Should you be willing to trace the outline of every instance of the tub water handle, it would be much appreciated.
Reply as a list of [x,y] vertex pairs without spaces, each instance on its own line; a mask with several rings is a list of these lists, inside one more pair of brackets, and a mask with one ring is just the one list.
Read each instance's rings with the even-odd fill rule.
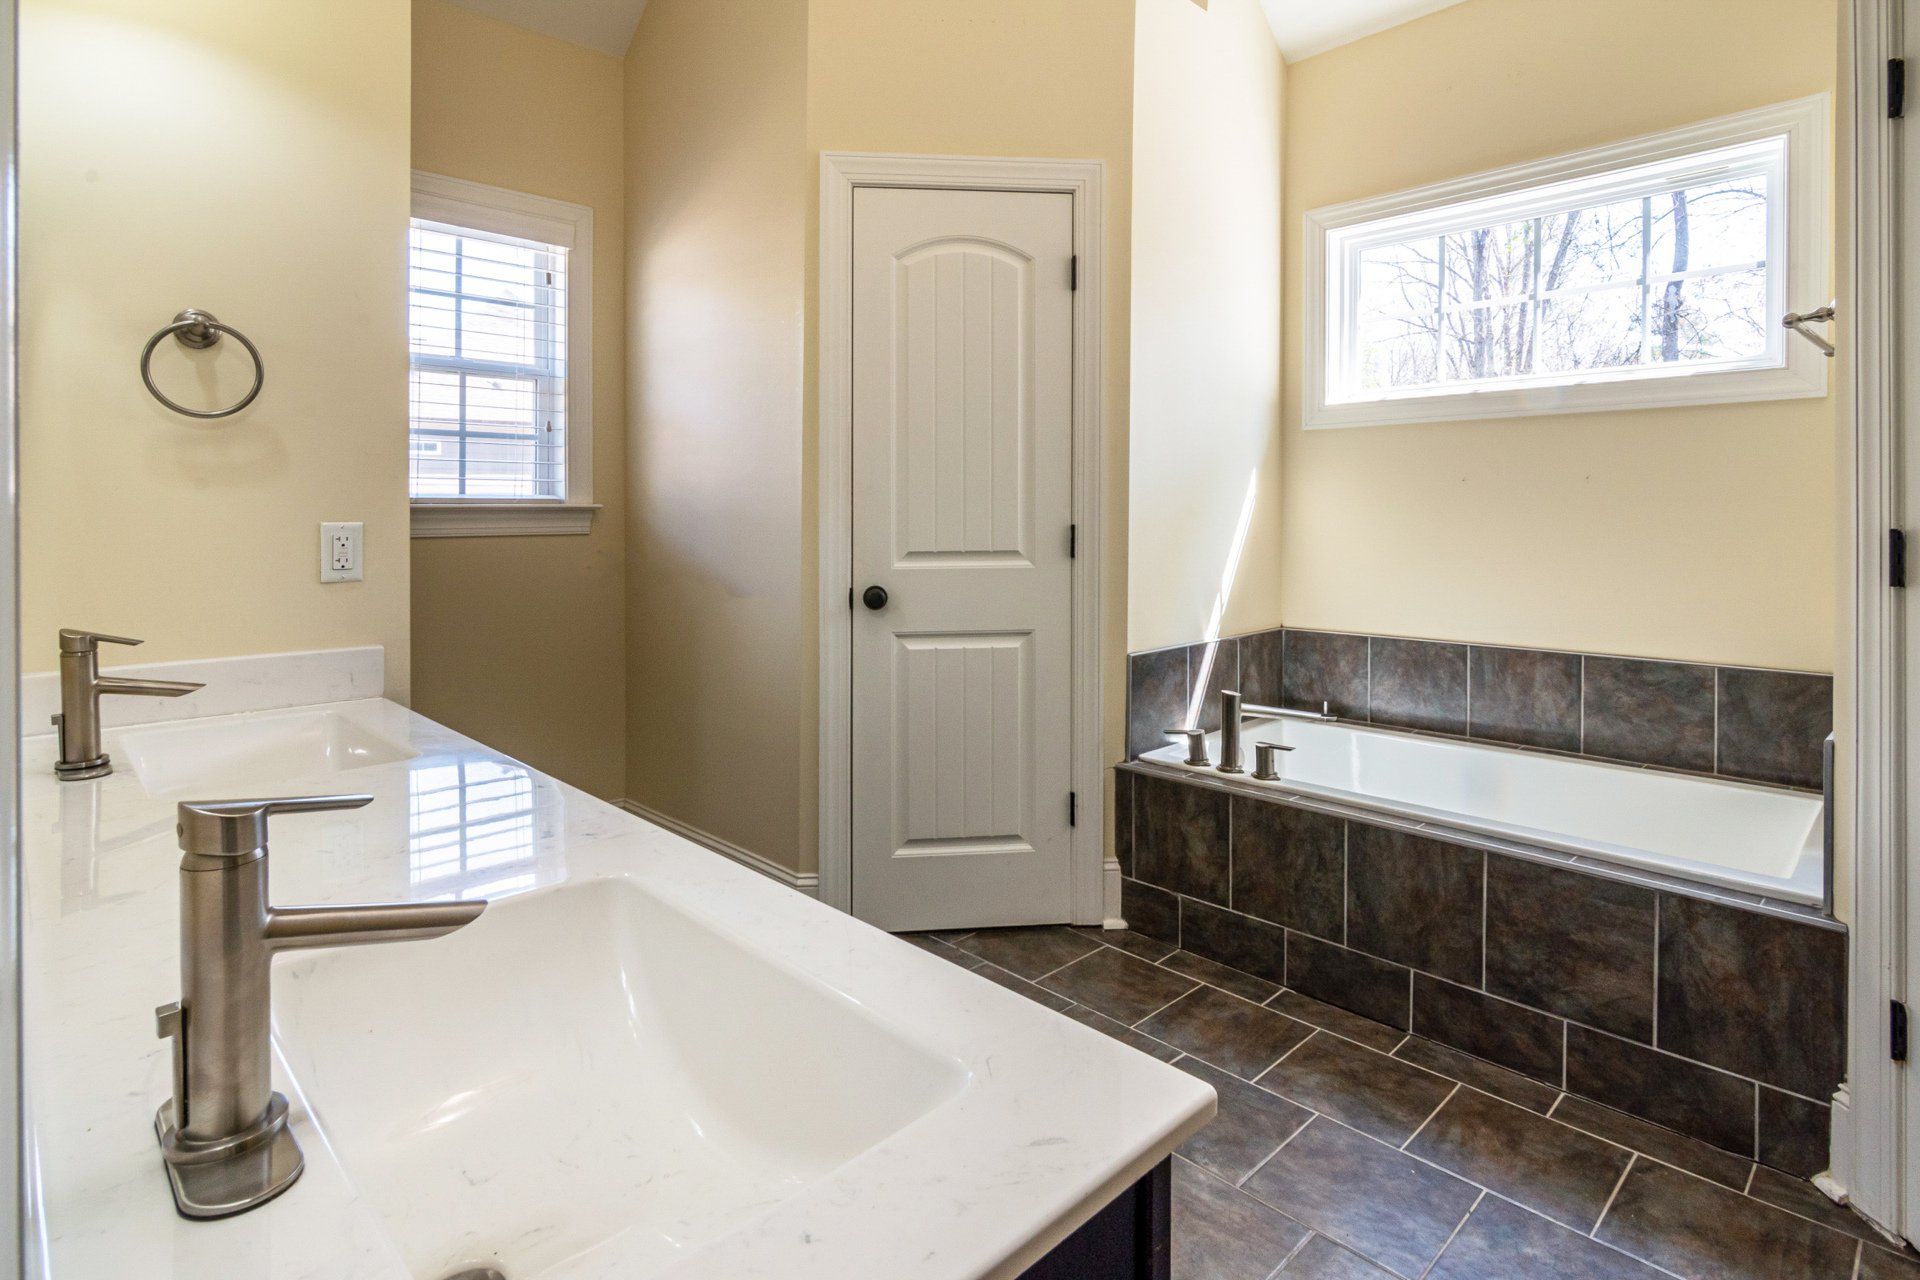
[[1185,764],[1204,767],[1211,764],[1207,746],[1207,730],[1194,728],[1173,728],[1165,731],[1166,736],[1177,739],[1185,738],[1188,752]]
[[1255,772],[1251,775],[1255,780],[1266,781],[1277,781],[1280,777],[1277,766],[1277,755],[1281,752],[1289,752],[1295,749],[1291,746],[1274,742],[1260,742],[1255,745]]

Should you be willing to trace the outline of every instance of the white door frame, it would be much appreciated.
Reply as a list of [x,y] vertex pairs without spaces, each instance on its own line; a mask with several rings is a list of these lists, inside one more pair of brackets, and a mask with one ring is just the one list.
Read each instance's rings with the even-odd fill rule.
[[1850,281],[1845,332],[1852,338],[1854,570],[1850,588],[1854,674],[1852,751],[1853,889],[1851,897],[1847,1081],[1834,1109],[1833,1172],[1854,1206],[1881,1226],[1900,1234],[1920,1225],[1905,1221],[1901,1134],[1916,1121],[1904,1107],[1902,1070],[1889,1058],[1889,1000],[1914,1000],[1905,983],[1907,868],[1904,794],[1903,631],[1898,602],[1888,587],[1888,530],[1903,527],[1900,461],[1898,279],[1898,129],[1887,117],[1887,59],[1901,56],[1900,2],[1851,0],[1851,64],[1840,70],[1853,86],[1853,261],[1840,264]]
[[1064,193],[1072,196],[1077,285],[1074,300],[1072,493],[1078,552],[1072,564],[1072,778],[1078,804],[1071,840],[1073,922],[1098,925],[1106,917],[1108,868],[1104,866],[1104,767],[1101,749],[1101,638],[1102,324],[1103,162],[1095,160],[960,157],[824,152],[821,159],[820,226],[818,510],[819,552],[819,897],[844,912],[851,905],[852,489],[852,244],[854,191],[861,186]]

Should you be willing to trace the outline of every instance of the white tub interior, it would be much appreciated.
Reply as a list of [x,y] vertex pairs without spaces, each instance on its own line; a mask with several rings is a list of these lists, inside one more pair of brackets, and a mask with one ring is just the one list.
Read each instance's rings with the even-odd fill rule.
[[[1249,782],[1256,742],[1273,740],[1295,749],[1279,754],[1280,781],[1253,785],[1318,796],[1471,832],[1508,837],[1566,852],[1704,881],[1793,902],[1819,905],[1824,899],[1822,799],[1804,792],[1321,721],[1284,719],[1247,724],[1242,736],[1247,773],[1235,779]],[[1171,745],[1142,759],[1184,767],[1185,748]],[[1220,734],[1210,736],[1210,757],[1220,759]]]

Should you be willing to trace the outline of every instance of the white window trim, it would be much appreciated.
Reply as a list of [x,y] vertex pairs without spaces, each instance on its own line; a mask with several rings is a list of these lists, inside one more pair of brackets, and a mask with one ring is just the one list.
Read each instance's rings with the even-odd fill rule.
[[415,170],[412,175],[412,217],[568,248],[566,496],[561,500],[416,499],[411,501],[412,537],[577,535],[589,533],[598,504],[593,501],[592,330],[593,212],[586,206]]
[[1357,402],[1329,402],[1329,342],[1343,331],[1330,313],[1329,234],[1351,226],[1519,192],[1717,148],[1786,135],[1785,226],[1775,226],[1788,264],[1784,279],[1772,280],[1769,307],[1776,314],[1819,307],[1831,297],[1829,99],[1822,94],[1635,139],[1384,196],[1313,210],[1304,215],[1303,422],[1307,429],[1346,428],[1825,396],[1827,392],[1827,360],[1812,344],[1796,339],[1784,343],[1784,365],[1648,377],[1619,377],[1483,390],[1452,390]]

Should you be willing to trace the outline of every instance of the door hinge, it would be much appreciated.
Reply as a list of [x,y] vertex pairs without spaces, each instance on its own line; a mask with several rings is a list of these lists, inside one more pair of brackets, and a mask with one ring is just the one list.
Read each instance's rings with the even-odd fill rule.
[[1070,290],[1077,291],[1078,287],[1078,254],[1070,256]]
[[1890,1060],[1897,1062],[1906,1062],[1908,1054],[1908,1023],[1907,1010],[1904,1004],[1896,999],[1890,1002],[1889,1046]]
[[1073,827],[1077,825],[1077,793],[1070,791],[1069,796],[1069,826]]
[[1069,529],[1069,559],[1077,558],[1077,524],[1070,524]]
[[1893,588],[1905,588],[1907,584],[1907,566],[1906,537],[1903,529],[1889,529],[1888,562],[1889,586]]
[[1905,66],[1903,57],[1888,60],[1887,71],[1887,84],[1888,118],[1893,119],[1903,118],[1904,112]]

